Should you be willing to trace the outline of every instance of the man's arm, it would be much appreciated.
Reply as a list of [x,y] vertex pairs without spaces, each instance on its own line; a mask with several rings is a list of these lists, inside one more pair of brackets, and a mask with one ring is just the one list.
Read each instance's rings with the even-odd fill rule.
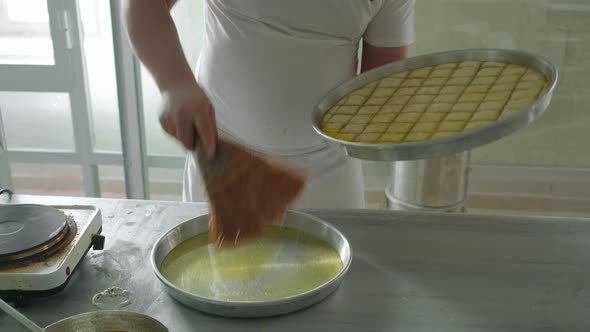
[[176,1],[172,0],[128,0],[128,6],[126,12],[126,20],[128,33],[136,54],[153,76],[159,89],[163,96],[165,108],[160,116],[160,123],[165,131],[176,138],[188,149],[194,149],[196,128],[209,156],[213,156],[217,134],[213,109],[209,100],[198,84],[183,52],[176,27],[172,18],[170,12]]
[[385,64],[402,60],[407,57],[408,50],[408,46],[396,47],[379,47],[373,46],[365,42],[363,44],[361,64],[361,73],[375,68]]
[[165,91],[180,81],[188,81],[195,80],[183,52],[175,25],[170,14],[170,10],[176,1],[156,0],[127,0],[128,6],[126,12],[126,19],[129,36],[138,57],[147,68],[153,76],[160,90]]
[[381,7],[378,12],[369,24],[363,36],[363,47],[361,63],[361,72],[367,71],[385,64],[405,59],[407,56],[408,48],[407,46],[413,43],[415,38],[414,31],[414,18],[415,0],[384,0]]

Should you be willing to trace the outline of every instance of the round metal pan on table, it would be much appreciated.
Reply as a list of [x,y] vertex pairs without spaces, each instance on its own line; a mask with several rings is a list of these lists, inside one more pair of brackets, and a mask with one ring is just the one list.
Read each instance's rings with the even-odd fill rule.
[[[551,100],[558,76],[557,69],[547,60],[536,55],[520,51],[496,49],[470,49],[437,53],[414,57],[398,62],[382,66],[362,74],[336,88],[323,98],[314,111],[312,120],[315,131],[326,141],[330,144],[340,147],[346,155],[355,158],[374,161],[394,161],[426,159],[444,156],[465,151],[493,142],[522,128],[536,119],[546,110]],[[320,128],[322,116],[344,96],[348,93],[363,87],[372,82],[400,72],[461,61],[491,61],[530,66],[544,74],[549,82],[545,91],[541,93],[535,101],[522,111],[478,129],[466,131],[447,137],[416,142],[395,144],[370,144],[344,141],[332,137],[323,132]]]
[[89,312],[66,318],[50,325],[44,329],[48,332],[83,332],[106,331],[148,332],[168,332],[169,330],[160,322],[146,315],[134,312],[126,311],[116,311],[101,311]]
[[302,231],[319,239],[335,250],[342,261],[342,268],[333,278],[320,286],[297,295],[265,301],[243,301],[229,302],[200,296],[189,292],[178,287],[161,274],[161,266],[165,259],[172,250],[184,242],[198,235],[208,232],[209,215],[204,215],[187,221],[173,228],[164,234],[156,243],[152,251],[152,266],[157,277],[165,286],[169,294],[178,301],[192,308],[207,313],[227,317],[234,317],[247,318],[276,316],[297,311],[310,306],[324,299],[338,288],[352,261],[352,250],[346,238],[335,227],[320,219],[307,214],[294,211],[289,211],[281,223],[281,227]]

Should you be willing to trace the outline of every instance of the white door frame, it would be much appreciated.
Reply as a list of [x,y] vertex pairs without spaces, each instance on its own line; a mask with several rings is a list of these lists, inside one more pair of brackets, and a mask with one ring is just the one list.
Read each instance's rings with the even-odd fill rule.
[[[75,144],[75,151],[62,151],[42,149],[26,150],[8,149],[6,153],[8,161],[18,163],[63,164],[80,165],[82,169],[85,196],[100,197],[98,165],[123,165],[125,174],[126,197],[136,199],[149,199],[148,167],[183,169],[185,160],[184,156],[156,155],[148,155],[146,149],[146,137],[144,121],[140,65],[133,53],[122,19],[123,0],[110,0],[111,20],[112,25],[122,146],[122,153],[114,152],[94,151],[94,142],[90,100],[85,67],[82,26],[78,1],[85,0],[47,0],[49,22],[54,53],[55,65],[0,65],[0,91],[68,93],[70,99],[72,122]],[[10,167],[2,167],[0,159],[0,169],[6,168],[8,172],[6,176],[10,179]],[[0,136],[4,128],[0,121]]]
[[1,106],[0,108],[0,190],[4,189],[8,189],[14,191],[11,174],[9,162],[7,157],[5,136],[3,122],[1,114]]
[[143,116],[141,82],[141,75],[139,65],[128,40],[126,28],[122,22],[124,3],[120,0],[110,0],[114,53],[117,84],[119,112],[123,158],[123,164],[125,176],[125,185],[128,198],[137,199],[149,199],[148,168],[145,162],[147,158],[145,128]]
[[75,145],[75,152],[64,152],[48,150],[8,150],[8,159],[14,162],[55,163],[75,163],[81,165],[86,196],[95,197],[100,197],[100,190],[97,165],[93,162],[93,129],[91,125],[89,94],[85,66],[82,28],[78,4],[77,0],[49,0],[47,6],[55,65],[0,65],[0,91],[37,92],[47,92],[68,93],[70,100],[70,105]]

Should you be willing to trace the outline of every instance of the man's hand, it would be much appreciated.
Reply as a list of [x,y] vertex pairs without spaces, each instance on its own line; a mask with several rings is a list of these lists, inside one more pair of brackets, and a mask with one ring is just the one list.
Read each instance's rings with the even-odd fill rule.
[[174,137],[184,145],[188,150],[194,150],[197,137],[194,136],[198,134],[205,151],[210,160],[214,157],[217,139],[217,134],[215,116],[213,108],[210,100],[196,81],[193,81],[178,85],[162,92],[163,106],[160,115],[160,122],[163,129],[170,135]]

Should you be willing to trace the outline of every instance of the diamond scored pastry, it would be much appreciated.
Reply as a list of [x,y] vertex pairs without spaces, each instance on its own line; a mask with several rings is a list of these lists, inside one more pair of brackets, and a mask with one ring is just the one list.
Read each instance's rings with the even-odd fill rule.
[[544,74],[532,68],[522,65],[494,62],[464,61],[466,62],[442,64],[393,74],[349,93],[340,99],[322,118],[320,124],[321,130],[330,136],[340,140],[370,144],[398,144],[445,138],[466,131],[473,130],[490,125],[499,120],[519,112],[531,104],[546,88],[548,81]]

